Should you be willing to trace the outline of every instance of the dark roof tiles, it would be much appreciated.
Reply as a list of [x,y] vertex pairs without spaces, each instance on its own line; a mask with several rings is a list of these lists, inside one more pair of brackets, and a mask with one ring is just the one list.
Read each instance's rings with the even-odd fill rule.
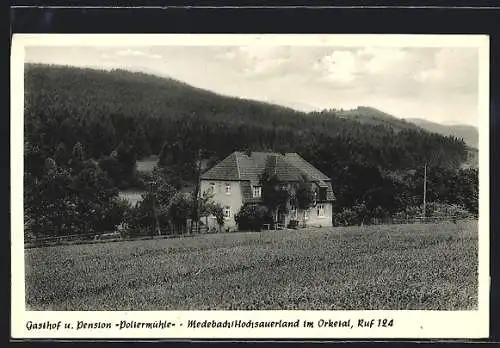
[[253,152],[249,154],[241,152],[233,152],[218,164],[203,174],[200,178],[210,180],[238,180],[249,181],[256,185],[260,180],[260,176],[266,171],[271,174],[276,174],[281,181],[299,181],[304,177],[308,180],[318,182],[331,180],[330,179],[296,153],[288,153],[284,154],[268,152]]
[[237,162],[237,157],[236,153],[232,153],[223,160],[203,174],[201,177],[202,179],[223,180],[240,180],[239,165]]

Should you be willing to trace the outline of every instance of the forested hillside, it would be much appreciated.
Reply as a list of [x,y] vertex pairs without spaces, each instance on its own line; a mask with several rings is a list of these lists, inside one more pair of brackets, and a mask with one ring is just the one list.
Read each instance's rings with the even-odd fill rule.
[[478,148],[478,130],[474,126],[466,125],[445,125],[418,118],[409,118],[401,119],[371,107],[366,107],[360,106],[355,109],[349,110],[333,110],[336,116],[357,121],[364,124],[377,125],[384,125],[392,128],[396,131],[407,129],[418,130],[424,130],[428,132],[435,133],[445,136],[452,136],[461,139],[470,147],[472,152]]
[[[462,204],[470,210],[477,209],[472,194],[477,177],[477,170],[464,171],[458,169],[467,158],[466,145],[462,140],[426,132],[417,127],[395,129],[391,125],[362,123],[331,111],[305,113],[275,105],[223,96],[195,88],[175,80],[121,70],[103,71],[56,66],[26,65],[25,78],[25,142],[26,176],[43,175],[46,160],[51,159],[53,165],[64,167],[75,162],[74,157],[85,158],[98,166],[112,187],[121,189],[144,184],[134,171],[135,160],[152,154],[159,154],[166,179],[176,188],[195,179],[196,159],[199,154],[213,163],[235,150],[298,152],[319,169],[332,178],[338,209],[349,209],[362,204],[370,212],[378,209],[391,214],[419,203],[421,199],[422,172],[425,162],[431,169],[428,180],[436,182],[434,186],[430,185],[430,199]],[[447,182],[463,182],[465,187],[455,193]]]
[[364,124],[377,125],[384,125],[390,127],[395,131],[408,130],[421,130],[418,126],[414,124],[386,113],[371,107],[366,107],[360,106],[355,109],[351,110],[336,110],[335,113],[338,117],[340,117],[351,120],[354,120]]
[[355,157],[361,162],[387,169],[410,169],[422,161],[430,149],[446,152],[447,163],[442,165],[455,167],[466,158],[463,143],[450,137],[446,138],[421,132],[417,128],[396,132],[390,127],[361,124],[336,116],[335,112],[315,112],[307,114],[278,106],[235,98],[224,97],[188,86],[175,80],[160,78],[145,74],[122,71],[109,72],[61,67],[28,66],[26,73],[26,135],[49,153],[61,143],[70,148],[79,140],[92,157],[98,158],[113,151],[122,141],[133,147],[139,157],[159,152],[164,143],[182,142],[183,147],[193,149],[199,146],[222,157],[233,150],[247,147],[256,150],[274,149],[278,151],[294,151],[308,153],[330,142],[329,149],[336,154],[331,158],[342,161]]
[[460,138],[464,140],[466,144],[475,149],[478,149],[479,135],[478,129],[476,127],[467,125],[444,125],[436,123],[421,119],[413,118],[409,118],[408,121],[418,126],[427,131],[432,132],[438,133],[446,136],[453,135]]

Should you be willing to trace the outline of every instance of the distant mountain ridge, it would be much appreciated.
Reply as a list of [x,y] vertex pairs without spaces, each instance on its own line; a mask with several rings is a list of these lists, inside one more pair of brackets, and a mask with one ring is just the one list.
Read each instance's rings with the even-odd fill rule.
[[381,125],[390,126],[393,130],[398,131],[406,129],[419,130],[420,127],[414,124],[398,118],[394,116],[379,110],[373,107],[364,106],[360,106],[355,109],[347,110],[336,110],[335,113],[337,116],[345,119],[354,120],[364,124],[377,125]]
[[478,131],[476,127],[468,125],[446,125],[418,118],[409,118],[401,119],[372,107],[362,106],[351,110],[336,110],[335,113],[338,117],[357,121],[361,123],[375,125],[384,125],[389,126],[396,131],[400,131],[404,129],[411,129],[415,130],[420,129],[428,132],[440,134],[444,136],[452,136],[463,139],[468,146],[477,149],[478,147]]
[[462,138],[468,146],[477,149],[478,147],[479,135],[478,130],[475,126],[456,124],[458,125],[445,125],[433,122],[418,118],[409,118],[408,121],[430,132],[441,134],[447,136],[452,135],[459,138]]

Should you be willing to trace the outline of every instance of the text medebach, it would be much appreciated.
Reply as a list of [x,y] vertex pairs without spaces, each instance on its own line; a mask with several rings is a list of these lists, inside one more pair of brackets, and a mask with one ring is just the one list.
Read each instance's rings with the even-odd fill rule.
[[250,320],[246,321],[240,320],[227,320],[223,321],[209,320],[200,321],[196,320],[189,320],[187,326],[189,328],[299,328],[299,319],[293,321],[285,321],[281,320],[277,321],[256,321]]

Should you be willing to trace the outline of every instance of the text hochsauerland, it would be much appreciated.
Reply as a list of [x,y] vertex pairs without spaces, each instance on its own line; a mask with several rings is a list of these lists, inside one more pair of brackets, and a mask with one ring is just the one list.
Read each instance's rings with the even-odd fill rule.
[[293,321],[285,321],[281,320],[277,321],[272,321],[234,320],[229,321],[229,320],[222,321],[210,320],[199,321],[197,320],[189,320],[187,326],[189,328],[295,328],[299,327],[299,319]]

